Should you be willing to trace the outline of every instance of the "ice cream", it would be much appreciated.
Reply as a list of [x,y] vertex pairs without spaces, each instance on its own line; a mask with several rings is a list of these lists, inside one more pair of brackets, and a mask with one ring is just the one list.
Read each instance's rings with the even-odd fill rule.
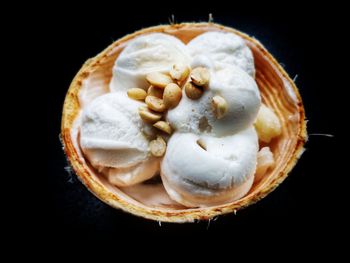
[[[253,78],[236,66],[211,62],[206,65],[213,65],[210,69],[210,80],[208,88],[200,99],[196,100],[191,100],[183,93],[182,99],[177,107],[168,112],[167,119],[179,132],[190,132],[198,134],[205,132],[210,133],[214,136],[225,136],[233,134],[247,128],[253,124],[260,106],[260,96],[258,88]],[[217,119],[214,115],[212,107],[212,98],[216,95],[220,95],[228,102],[228,111],[225,117],[221,119]],[[206,61],[211,61],[208,57]],[[205,63],[196,63],[202,65]]]
[[[261,103],[259,91],[254,79],[254,62],[251,52],[242,39],[236,35],[218,32],[209,32],[201,35],[191,41],[187,46],[175,37],[159,33],[150,34],[136,38],[130,42],[118,57],[113,68],[113,75],[110,85],[111,93],[97,98],[84,110],[81,129],[81,146],[84,153],[94,167],[106,176],[111,183],[120,186],[128,186],[147,180],[156,174],[161,164],[161,175],[164,186],[170,197],[181,204],[191,207],[216,205],[235,200],[245,195],[253,183],[257,160],[258,144],[257,134],[253,126]],[[205,68],[208,78],[202,88],[203,95],[195,99],[190,99],[183,88],[179,104],[165,109],[161,103],[163,97],[153,99],[160,103],[158,108],[153,105],[147,92],[139,89],[147,90],[152,82],[153,88],[168,89],[166,84],[175,81],[181,86],[187,80],[176,81],[169,72],[175,64],[182,66],[177,69],[192,68],[192,74],[198,66]],[[140,105],[148,107],[162,116],[163,124],[171,125],[174,132],[169,138],[164,157],[154,157],[155,152],[150,150],[151,140],[144,134],[152,130],[147,118],[139,112]],[[220,98],[228,105],[224,115],[219,117],[215,111],[215,97]],[[167,83],[160,85],[165,79]],[[137,100],[145,100],[146,103]]]
[[113,77],[110,86],[110,91],[126,91],[131,88],[142,88],[146,89],[149,86],[146,81],[145,76],[151,72],[168,72],[175,63],[190,64],[190,58],[187,47],[178,39],[172,36],[160,33],[153,33],[147,35],[138,37],[130,42],[119,56],[113,68]]
[[231,33],[215,32],[208,32],[198,36],[188,43],[188,47],[190,55],[195,60],[197,56],[201,56],[203,55],[209,57],[213,61],[230,65],[235,65],[239,67],[253,77],[255,74],[254,59],[251,51],[242,38],[236,35]]
[[[249,190],[252,184],[255,170],[258,147],[258,142],[256,133],[254,128],[249,128],[233,135],[219,138],[211,136],[192,134],[194,133],[177,133],[172,136],[168,142],[167,152],[161,164],[161,174],[164,185],[172,199],[180,203],[191,207],[217,205],[237,199],[245,195]],[[200,144],[197,140],[201,140]]]
[[93,166],[107,176],[108,180],[112,183],[121,186],[130,185],[135,184],[150,178],[159,171],[159,159],[154,157],[150,156],[149,151],[148,140],[141,131],[145,128],[145,124],[141,121],[137,110],[139,106],[144,105],[144,103],[129,99],[124,93],[110,93],[97,98],[84,110],[80,132],[80,143],[83,151]]

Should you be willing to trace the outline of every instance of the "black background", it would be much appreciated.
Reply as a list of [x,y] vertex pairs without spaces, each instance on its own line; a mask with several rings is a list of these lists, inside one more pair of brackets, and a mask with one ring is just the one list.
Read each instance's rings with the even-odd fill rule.
[[[338,208],[335,199],[341,199],[341,193],[335,193],[336,185],[328,178],[335,178],[343,174],[335,163],[338,158],[336,144],[339,140],[337,126],[337,113],[345,114],[345,110],[337,102],[340,94],[334,90],[345,88],[339,77],[341,69],[338,59],[343,55],[342,29],[340,27],[345,21],[339,6],[307,6],[290,2],[287,4],[281,3],[277,5],[236,7],[225,6],[219,10],[214,8],[156,8],[151,4],[146,7],[135,6],[131,9],[97,5],[87,9],[51,7],[47,11],[43,23],[50,20],[50,27],[46,30],[47,42],[54,53],[54,61],[49,62],[52,79],[47,97],[47,161],[46,200],[41,228],[47,232],[50,240],[62,238],[72,243],[77,240],[104,241],[127,234],[146,233],[151,237],[157,234],[164,236],[221,234],[233,236],[236,240],[246,236],[260,244],[268,236],[278,240],[296,237],[301,241],[314,240],[322,240],[326,234],[336,234],[342,230],[336,222],[342,221],[344,211]],[[210,223],[202,222],[187,224],[158,223],[133,216],[107,206],[92,195],[76,178],[65,171],[67,164],[59,139],[61,111],[65,94],[74,76],[86,59],[94,56],[114,41],[126,34],[142,28],[168,22],[169,17],[174,13],[176,22],[197,21],[207,21],[209,12],[213,14],[215,22],[236,28],[259,39],[283,66],[292,78],[298,75],[296,82],[304,101],[308,125],[309,140],[306,146],[306,151],[288,178],[273,192],[260,202],[237,213],[219,217]],[[315,133],[331,134],[335,137],[311,135]]]

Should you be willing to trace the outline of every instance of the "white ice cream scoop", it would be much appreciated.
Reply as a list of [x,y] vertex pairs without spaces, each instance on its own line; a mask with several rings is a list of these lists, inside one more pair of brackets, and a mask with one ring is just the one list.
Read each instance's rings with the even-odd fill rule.
[[149,86],[146,81],[146,75],[151,72],[169,72],[171,68],[174,64],[180,64],[189,65],[190,59],[187,47],[178,39],[172,36],[160,33],[154,33],[138,37],[131,41],[121,53],[118,58],[113,68],[113,76],[110,85],[110,91],[125,91],[131,88],[141,88],[145,89]]
[[138,115],[138,109],[143,103],[129,99],[126,94],[119,93],[111,93],[98,97],[90,104],[86,108],[83,113],[82,122],[80,132],[80,142],[82,150],[93,166],[106,175],[111,183],[122,186],[135,184],[150,178],[158,172],[159,168],[159,159],[150,156],[148,142],[142,131],[145,125]]
[[[189,132],[197,134],[206,133],[216,136],[223,136],[232,135],[247,128],[253,124],[259,109],[261,102],[259,90],[256,83],[252,77],[238,67],[221,63],[207,62],[212,60],[208,58],[202,59],[203,63],[195,62],[199,65],[207,64],[213,66],[209,68],[210,74],[210,79],[208,88],[206,88],[202,97],[197,100],[190,100],[183,91],[182,99],[177,107],[169,111],[167,115],[167,119],[178,132]],[[219,119],[215,116],[212,102],[214,96],[220,96],[227,101],[227,111],[224,117]]]
[[167,151],[161,165],[161,174],[164,185],[171,198],[184,205],[191,207],[216,205],[236,200],[245,195],[249,190],[253,182],[257,159],[258,143],[257,135],[255,129],[252,127],[235,134],[225,137],[218,138],[210,136],[198,135],[191,133],[177,133],[172,136],[168,142]]
[[223,63],[230,65],[235,65],[239,67],[253,77],[254,77],[255,73],[254,59],[251,51],[242,38],[232,33],[216,32],[209,32],[202,34],[190,41],[187,45],[190,55],[194,60],[198,56],[204,55],[209,57],[213,61]]

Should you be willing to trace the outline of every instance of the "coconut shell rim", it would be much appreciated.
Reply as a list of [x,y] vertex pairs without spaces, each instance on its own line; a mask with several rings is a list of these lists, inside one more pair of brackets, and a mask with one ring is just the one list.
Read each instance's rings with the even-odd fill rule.
[[[236,213],[237,211],[255,203],[269,194],[280,184],[286,179],[290,172],[297,162],[304,150],[304,145],[307,140],[306,121],[304,108],[300,94],[296,86],[289,76],[285,71],[259,41],[235,29],[214,23],[180,23],[182,24],[162,25],[146,28],[127,35],[117,40],[106,48],[96,56],[87,60],[83,65],[74,78],[69,88],[64,101],[61,128],[61,135],[65,153],[70,163],[81,182],[98,198],[111,206],[144,218],[165,222],[192,222],[196,220],[209,220],[214,217],[232,212]],[[215,27],[220,30],[237,34],[249,42],[253,43],[265,57],[282,75],[289,83],[298,99],[299,126],[297,142],[293,152],[289,160],[276,178],[267,184],[253,195],[248,198],[240,199],[232,203],[224,204],[219,207],[211,207],[179,210],[161,209],[149,207],[142,205],[138,206],[134,204],[130,203],[111,192],[102,184],[94,179],[90,174],[87,168],[80,159],[72,140],[71,133],[72,125],[80,110],[78,99],[79,91],[83,80],[88,76],[90,71],[98,66],[100,60],[108,55],[111,50],[122,43],[139,35],[154,32],[162,32],[170,29],[174,30],[185,27],[207,27],[205,26]]]

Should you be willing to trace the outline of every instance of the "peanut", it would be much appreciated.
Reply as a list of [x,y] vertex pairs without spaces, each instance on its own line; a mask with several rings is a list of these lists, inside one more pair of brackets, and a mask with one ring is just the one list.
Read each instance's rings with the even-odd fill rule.
[[223,97],[217,95],[213,97],[213,101],[214,112],[217,118],[218,119],[219,119],[223,118],[225,114],[226,114],[228,109],[228,105],[226,101]]
[[132,88],[127,91],[127,93],[128,97],[132,99],[139,100],[144,100],[147,95],[146,91],[142,89],[138,88]]
[[162,118],[162,115],[158,113],[150,111],[147,107],[140,107],[139,110],[139,114],[142,120],[149,123],[154,123],[158,121]]
[[155,87],[156,86],[151,85],[148,89],[147,91],[147,95],[153,96],[157,97],[161,99],[163,98],[163,95],[164,89]]
[[151,141],[149,147],[150,145],[150,150],[153,156],[158,157],[160,157],[164,155],[166,148],[166,144],[164,140],[161,136],[159,136],[158,134],[157,139]]
[[170,135],[172,133],[172,129],[169,123],[164,121],[159,121],[152,125],[156,128]]
[[158,112],[164,112],[166,109],[165,105],[162,99],[159,98],[154,96],[147,96],[145,100],[145,101],[147,105],[150,109],[155,111]]
[[176,107],[179,103],[182,97],[182,91],[180,87],[177,84],[171,83],[167,85],[164,90],[163,99],[164,103],[167,108],[172,108]]
[[194,69],[193,69],[191,73],[191,80],[194,84],[198,86],[202,86],[206,85],[209,81],[210,76],[209,72],[206,68],[202,67],[198,67]]
[[150,84],[160,88],[164,88],[167,84],[174,82],[173,81],[170,76],[167,75],[159,72],[154,72],[147,74],[146,79]]
[[178,63],[180,64],[174,64],[172,68],[169,73],[171,77],[175,80],[180,81],[180,82],[186,79],[190,72],[190,68],[188,66]]
[[189,82],[185,84],[185,92],[188,98],[189,98],[193,100],[199,99],[201,97],[203,93],[203,89],[201,87],[197,87],[197,86]]

